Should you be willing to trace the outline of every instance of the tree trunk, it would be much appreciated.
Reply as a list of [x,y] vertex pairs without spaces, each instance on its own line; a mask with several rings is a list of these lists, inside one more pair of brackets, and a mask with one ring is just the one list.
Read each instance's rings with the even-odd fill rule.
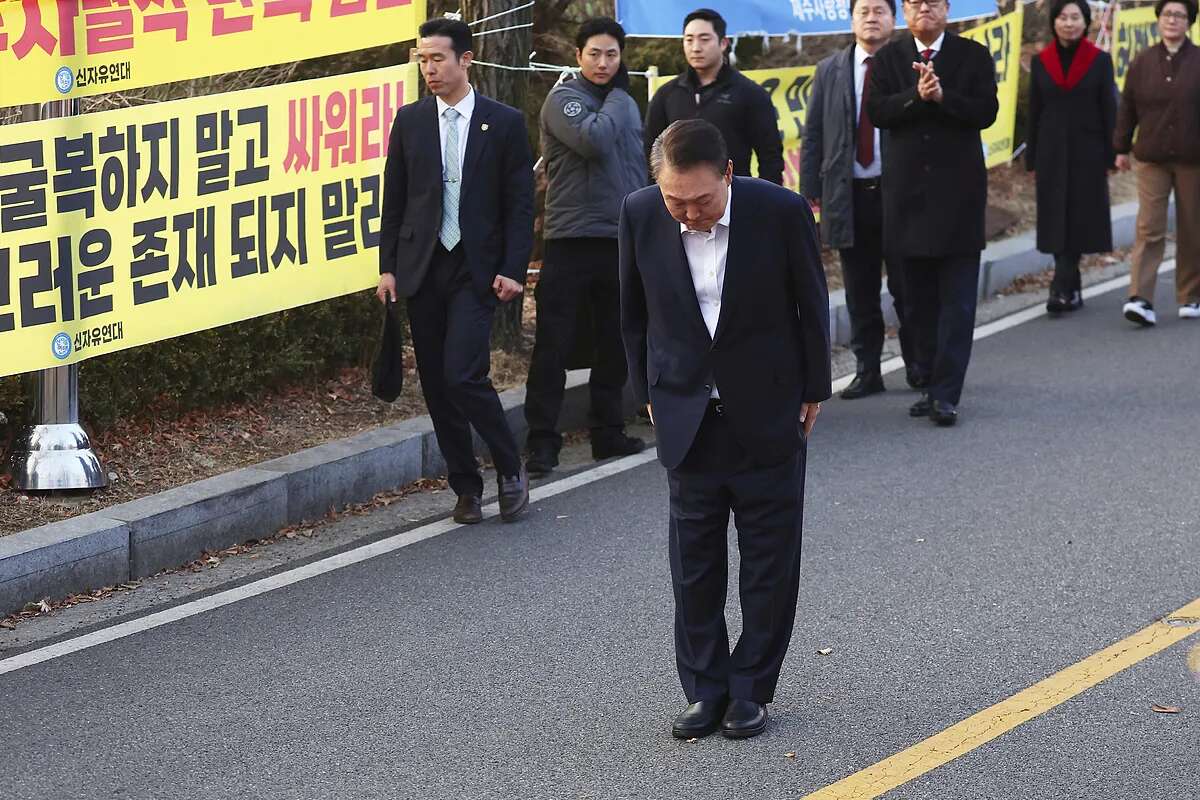
[[[475,34],[475,58],[492,63],[515,66],[526,66],[532,47],[532,28],[523,28],[486,35],[479,35],[486,31],[531,23],[533,16],[531,7],[472,27]],[[505,70],[480,65],[471,69],[472,84],[480,93],[524,112],[529,84],[528,73]],[[519,348],[522,341],[522,301],[518,299],[497,309],[493,340],[499,346],[509,350]],[[463,19],[469,23],[525,4],[528,0],[462,0]]]

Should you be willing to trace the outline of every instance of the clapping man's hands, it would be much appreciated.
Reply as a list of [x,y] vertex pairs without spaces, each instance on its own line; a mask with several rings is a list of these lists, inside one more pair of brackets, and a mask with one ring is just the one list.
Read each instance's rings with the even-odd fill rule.
[[943,93],[941,85],[932,62],[912,62],[913,69],[919,73],[918,93],[923,101],[940,103],[943,99]]

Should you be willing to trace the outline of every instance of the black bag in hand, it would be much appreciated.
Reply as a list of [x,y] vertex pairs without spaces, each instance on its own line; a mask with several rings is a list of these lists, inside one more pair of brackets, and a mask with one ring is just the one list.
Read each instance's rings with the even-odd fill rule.
[[378,398],[389,403],[395,401],[403,389],[404,368],[403,357],[404,335],[402,322],[398,317],[397,302],[386,302],[379,344],[372,368],[372,393]]

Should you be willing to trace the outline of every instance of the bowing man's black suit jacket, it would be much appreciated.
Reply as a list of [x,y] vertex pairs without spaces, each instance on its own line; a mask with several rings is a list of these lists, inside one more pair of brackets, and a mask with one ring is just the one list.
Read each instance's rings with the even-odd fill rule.
[[868,114],[873,124],[885,132],[881,135],[885,250],[903,257],[934,258],[975,253],[985,249],[984,219],[987,196],[987,177],[980,132],[994,123],[998,110],[994,61],[985,46],[947,32],[940,52],[932,59],[943,90],[943,103],[922,100],[917,90],[918,76],[911,63],[921,60],[913,36],[907,33],[878,51],[871,68],[871,89],[867,96]]
[[[519,111],[475,92],[476,104],[472,115],[462,169],[459,218],[466,263],[475,289],[481,296],[494,298],[491,286],[499,273],[524,285],[533,241],[533,194],[532,161],[524,118]],[[427,272],[440,233],[443,196],[442,161],[437,100],[431,96],[399,109],[392,129],[385,169],[380,252],[380,273],[393,272],[399,297],[410,297],[417,293]]]
[[758,465],[776,465],[795,453],[801,444],[801,403],[822,401],[831,395],[828,295],[814,220],[807,201],[796,193],[759,179],[734,177],[729,238],[720,317],[712,338],[702,317],[677,221],[669,215],[657,185],[629,194],[622,207],[619,234],[622,330],[634,392],[641,402],[653,405],[660,460],[669,470],[678,467],[688,453],[708,405],[713,379],[739,442]]

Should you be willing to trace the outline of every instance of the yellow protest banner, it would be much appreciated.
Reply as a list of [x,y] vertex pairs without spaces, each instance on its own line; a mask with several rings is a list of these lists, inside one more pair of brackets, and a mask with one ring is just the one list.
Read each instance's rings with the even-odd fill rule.
[[1020,73],[1020,53],[1023,25],[1023,4],[1018,2],[1015,11],[963,32],[963,36],[983,44],[990,51],[996,66],[996,79],[999,104],[999,112],[993,125],[981,133],[988,168],[1010,162],[1014,151],[1014,137]]
[[[800,191],[800,157],[804,125],[807,115],[808,101],[811,95],[813,78],[816,72],[816,66],[749,71],[744,74],[764,88],[770,96],[775,107],[784,150],[784,186],[795,191]],[[757,174],[757,162],[755,158],[750,168]]]
[[[1023,6],[1019,4],[1015,11],[962,33],[989,48],[995,61],[1000,109],[996,122],[982,134],[988,167],[1006,163],[1012,157],[1020,72],[1020,50],[1023,19]],[[810,66],[745,71],[743,75],[758,83],[768,92],[776,109],[780,133],[783,142],[785,166],[784,185],[799,192],[800,156],[804,125],[816,67]],[[676,76],[660,76],[649,80],[650,95]],[[752,162],[751,171],[756,172],[757,164]]]
[[[1134,8],[1118,8],[1113,33],[1113,56],[1115,76],[1118,87],[1122,89],[1131,64],[1138,54],[1161,41],[1153,5]],[[1191,39],[1200,45],[1200,20],[1191,32]]]
[[395,110],[416,98],[417,67],[409,65],[73,117],[0,127],[0,376],[53,367],[354,292],[377,283],[383,168]]
[[115,0],[111,2],[81,2],[77,0],[0,0],[0,107],[121,91],[333,54],[414,39],[418,25],[425,20],[426,0]]

